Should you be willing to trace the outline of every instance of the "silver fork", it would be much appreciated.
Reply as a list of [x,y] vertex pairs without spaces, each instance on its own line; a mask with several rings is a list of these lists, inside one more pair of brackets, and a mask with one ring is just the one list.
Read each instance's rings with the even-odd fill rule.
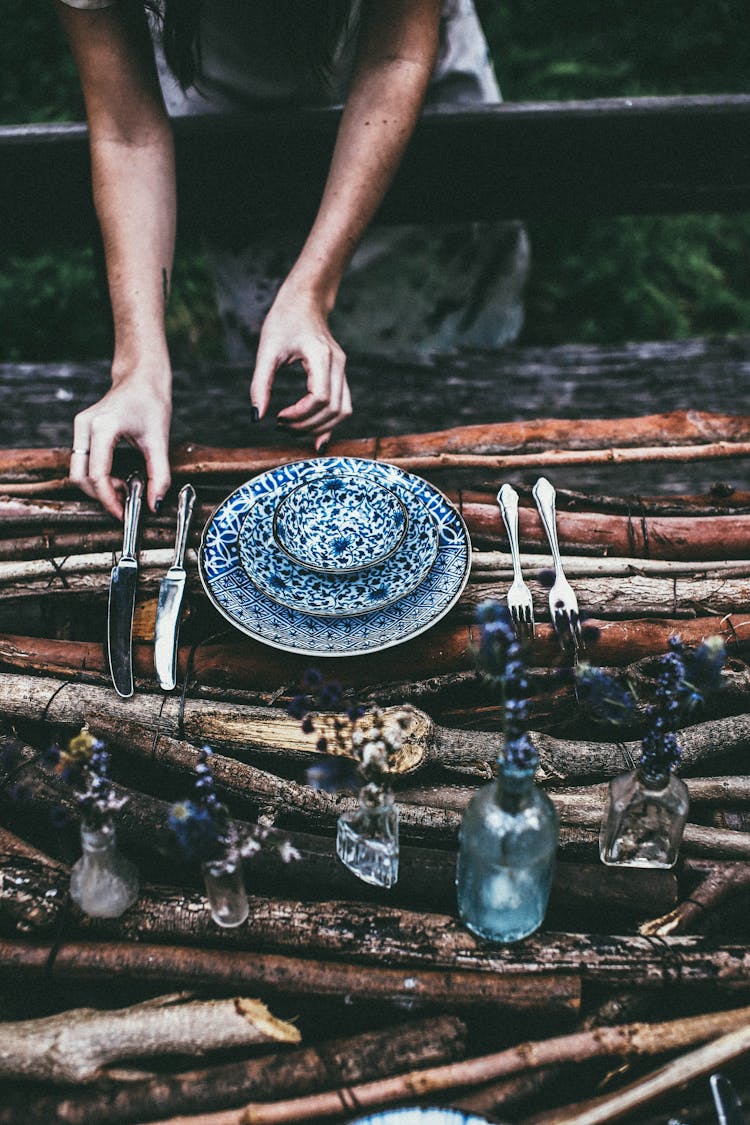
[[497,499],[509,541],[514,575],[514,579],[507,593],[507,604],[513,623],[516,634],[519,639],[533,637],[535,629],[532,594],[523,578],[520,563],[518,533],[518,493],[507,483],[502,486],[497,495]]
[[582,646],[580,615],[576,596],[565,576],[559,550],[556,526],[555,489],[546,478],[542,477],[537,480],[532,491],[550,546],[555,570],[555,581],[549,592],[549,605],[552,622],[562,646],[572,645],[575,650]]

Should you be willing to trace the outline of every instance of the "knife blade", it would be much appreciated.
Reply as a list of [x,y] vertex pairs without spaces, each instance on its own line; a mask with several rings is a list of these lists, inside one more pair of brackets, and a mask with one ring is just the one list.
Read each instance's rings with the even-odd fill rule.
[[174,557],[172,565],[160,584],[155,627],[154,664],[159,686],[166,691],[172,690],[176,687],[177,651],[182,604],[186,580],[184,558],[196,494],[192,485],[186,483],[179,493]]
[[110,672],[115,689],[121,697],[128,697],[133,694],[132,645],[132,628],[138,573],[136,546],[144,486],[143,478],[138,474],[132,474],[127,480],[127,495],[124,512],[123,548],[119,563],[112,568],[109,592],[108,619],[108,647]]
[[713,1074],[710,1078],[710,1085],[720,1125],[745,1125],[746,1119],[740,1100],[730,1080],[719,1074]]

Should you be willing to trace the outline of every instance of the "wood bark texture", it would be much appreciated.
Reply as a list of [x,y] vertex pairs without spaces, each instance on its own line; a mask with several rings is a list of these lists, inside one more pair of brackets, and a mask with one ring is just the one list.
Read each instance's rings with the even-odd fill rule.
[[119,1125],[182,1112],[216,1111],[255,1098],[267,1100],[324,1089],[332,1083],[348,1084],[400,1072],[406,1066],[415,1068],[452,1061],[465,1055],[466,1026],[457,1016],[439,1015],[429,1018],[354,1035],[253,1058],[136,1081],[75,1092],[62,1097],[58,1094],[8,1094],[5,1105],[0,1106],[0,1125],[28,1125],[32,1122],[53,1122],[68,1125]]
[[[246,1107],[242,1125],[278,1125],[290,1121],[302,1121],[328,1116],[340,1116],[347,1105],[355,1104],[362,1110],[400,1100],[423,1098],[436,1093],[491,1081],[519,1072],[572,1061],[611,1056],[628,1059],[658,1054],[714,1039],[726,1032],[724,1044],[718,1038],[713,1057],[724,1061],[735,1056],[750,1045],[750,1027],[746,1026],[750,1010],[739,1009],[735,1011],[655,1024],[627,1024],[617,1028],[600,1028],[563,1037],[522,1044],[499,1053],[365,1084],[343,1091],[332,1091],[304,1098],[268,1104],[255,1103]],[[580,1118],[565,1118],[565,1122],[579,1122]]]
[[178,1054],[201,1054],[211,1050],[269,1043],[300,1043],[300,1033],[294,1025],[278,1019],[258,1000],[240,997],[225,1000],[189,1001],[179,995],[163,997],[123,1009],[104,1011],[89,1008],[70,1011],[46,1018],[0,1024],[0,1078],[55,1082],[83,1083],[95,1081],[109,1064],[123,1059]]

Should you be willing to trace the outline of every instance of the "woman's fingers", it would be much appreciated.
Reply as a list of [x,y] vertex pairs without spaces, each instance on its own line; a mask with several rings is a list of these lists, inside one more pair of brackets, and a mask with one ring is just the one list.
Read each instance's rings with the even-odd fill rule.
[[335,420],[332,424],[327,424],[322,426],[317,430],[312,432],[315,439],[314,445],[316,452],[322,452],[327,445],[331,437],[333,428],[352,414],[352,403],[350,389],[346,380],[344,380],[342,399],[340,410]]
[[[153,512],[168,490],[171,478],[168,453],[169,409],[159,409],[159,400],[144,403],[143,396],[116,396],[111,392],[106,407],[99,403],[78,415],[74,424],[74,440],[71,454],[70,479],[89,496],[97,500],[117,519],[123,519],[125,483],[112,473],[114,451],[119,440],[123,438],[144,456],[148,479],[147,500]],[[112,397],[116,397],[117,409],[113,409]]]
[[117,478],[113,478],[111,473],[114,449],[121,435],[118,431],[101,425],[92,430],[91,445],[89,459],[88,482],[93,489],[93,493],[107,511],[120,521],[123,517],[122,482]]
[[325,443],[334,427],[352,413],[351,397],[346,378],[346,357],[322,319],[301,327],[298,320],[292,332],[288,330],[292,324],[288,314],[274,306],[268,316],[262,333],[250,390],[251,401],[259,416],[263,416],[268,409],[273,381],[280,366],[300,360],[307,374],[307,392],[298,401],[278,412],[277,422],[294,433],[309,434],[317,438],[316,448]]
[[344,353],[336,344],[329,349],[328,383],[326,388],[327,398],[323,401],[322,389],[316,393],[312,375],[308,381],[309,393],[293,406],[280,413],[279,420],[292,431],[318,434],[334,426],[351,412],[351,400],[349,395],[347,412],[342,413],[345,399],[348,389],[345,372],[346,358]]
[[156,513],[171,484],[171,475],[168,454],[168,445],[166,440],[141,445],[142,450],[145,460],[148,480],[147,493],[148,504],[151,510]]
[[300,353],[299,358],[307,374],[307,393],[295,403],[279,412],[278,421],[295,429],[309,429],[311,419],[331,409],[331,398],[337,393],[333,379],[334,356],[332,347],[326,340],[311,342]]
[[268,408],[274,379],[277,369],[283,361],[274,348],[264,343],[263,335],[261,337],[256,358],[255,367],[250,387],[250,397],[253,414],[253,420],[257,421],[264,416]]

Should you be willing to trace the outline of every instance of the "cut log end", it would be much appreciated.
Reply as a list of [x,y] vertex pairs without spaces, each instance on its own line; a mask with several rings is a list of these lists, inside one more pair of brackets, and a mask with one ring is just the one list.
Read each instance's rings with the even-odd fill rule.
[[296,1044],[301,1042],[301,1033],[295,1025],[274,1016],[263,1002],[253,999],[238,997],[234,1002],[237,1012],[257,1029],[262,1038],[271,1041]]

